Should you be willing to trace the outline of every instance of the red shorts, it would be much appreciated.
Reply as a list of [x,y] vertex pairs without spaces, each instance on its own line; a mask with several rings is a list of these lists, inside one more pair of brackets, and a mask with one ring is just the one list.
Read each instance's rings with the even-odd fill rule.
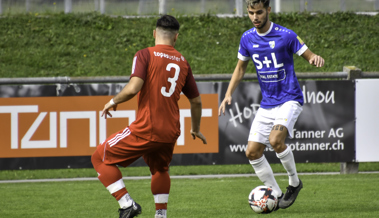
[[172,159],[175,143],[167,143],[153,142],[139,137],[133,134],[128,128],[125,129],[113,134],[109,137],[101,144],[97,148],[96,152],[100,152],[99,153],[102,158],[102,161],[106,164],[116,164],[124,167],[128,166],[142,156],[144,160],[149,167],[152,174],[155,174],[156,171],[168,171],[170,163]]

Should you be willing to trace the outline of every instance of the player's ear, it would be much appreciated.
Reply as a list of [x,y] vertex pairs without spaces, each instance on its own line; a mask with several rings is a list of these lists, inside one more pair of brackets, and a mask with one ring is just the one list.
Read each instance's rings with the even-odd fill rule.
[[174,39],[174,41],[175,43],[178,37],[179,33],[176,33]]
[[267,13],[271,13],[271,7],[270,5],[267,9]]
[[153,37],[156,38],[156,30],[153,30]]

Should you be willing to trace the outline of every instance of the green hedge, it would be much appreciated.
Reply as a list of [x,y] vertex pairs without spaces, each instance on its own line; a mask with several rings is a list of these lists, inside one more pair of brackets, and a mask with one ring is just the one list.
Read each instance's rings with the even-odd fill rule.
[[[39,15],[27,14],[12,16],[5,16],[0,19],[0,78],[13,77],[94,76],[117,76],[130,75],[132,60],[134,53],[143,48],[155,45],[152,35],[157,17],[127,19],[120,17],[115,18],[94,13],[82,14],[62,14]],[[379,20],[379,16],[371,16],[357,15],[353,13],[339,13],[311,15],[306,13],[271,14],[272,21],[295,31],[305,42],[312,51],[324,57],[326,61],[325,67],[320,69],[309,65],[302,57],[295,57],[296,72],[341,72],[344,65],[354,65],[365,71],[379,71]],[[176,47],[189,61],[195,74],[228,74],[233,72],[237,59],[237,52],[240,38],[244,31],[253,27],[248,17],[238,18],[219,18],[207,15],[197,17],[178,16],[181,27],[178,42]],[[252,61],[248,68],[248,72],[255,72]]]

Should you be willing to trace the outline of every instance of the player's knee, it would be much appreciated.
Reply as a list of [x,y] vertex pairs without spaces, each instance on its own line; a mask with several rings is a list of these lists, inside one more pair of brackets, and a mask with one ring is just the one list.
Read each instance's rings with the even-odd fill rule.
[[151,175],[154,175],[158,172],[162,174],[163,173],[164,173],[168,172],[169,168],[168,166],[153,166],[155,167],[150,167],[150,171]]
[[94,153],[91,157],[91,162],[94,168],[95,166],[96,164],[97,166],[96,162],[97,164],[96,157],[95,158]]
[[261,156],[260,152],[255,150],[251,150],[247,149],[245,152],[246,157],[250,160],[252,160],[259,159]]
[[91,161],[94,168],[96,169],[96,167],[102,163],[101,157],[100,156],[98,152],[97,153],[97,149],[92,155],[91,157]]
[[269,141],[273,149],[277,152],[278,152],[282,151],[285,146],[284,141],[277,137],[271,137],[270,136]]
[[264,150],[266,146],[264,144],[250,141],[249,140],[247,148],[245,152],[246,157],[250,160],[260,159],[258,158],[262,157]]
[[277,147],[280,143],[280,142],[277,137],[271,137],[270,135],[269,140],[269,142],[274,149],[276,148],[274,147]]

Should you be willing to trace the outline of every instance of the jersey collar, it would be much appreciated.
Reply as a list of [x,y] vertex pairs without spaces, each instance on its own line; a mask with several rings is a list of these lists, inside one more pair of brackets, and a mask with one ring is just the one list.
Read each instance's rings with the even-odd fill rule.
[[260,32],[256,31],[259,36],[265,36],[270,33],[273,27],[274,23],[272,21],[270,27],[267,32],[263,33],[258,33]]

